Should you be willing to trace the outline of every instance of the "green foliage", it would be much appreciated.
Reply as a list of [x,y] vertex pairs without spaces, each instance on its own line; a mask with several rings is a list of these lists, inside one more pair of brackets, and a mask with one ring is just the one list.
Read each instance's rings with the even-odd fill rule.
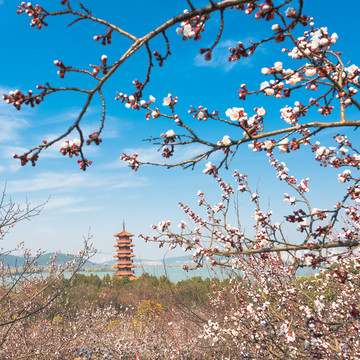
[[208,277],[204,280],[199,276],[181,281],[177,283],[175,287],[177,295],[184,301],[188,303],[191,301],[197,305],[201,304],[206,298],[210,291],[211,287],[211,281]]
[[72,306],[81,308],[82,304],[90,302],[102,307],[112,305],[119,309],[123,307],[136,306],[143,301],[150,299],[159,302],[163,299],[167,299],[167,305],[179,300],[188,306],[198,306],[205,302],[210,291],[212,281],[208,278],[204,280],[200,276],[181,281],[176,284],[172,282],[165,276],[157,277],[144,272],[138,279],[132,281],[126,276],[121,278],[111,277],[108,275],[102,278],[96,275],[76,274],[72,281],[64,278],[63,281],[66,286],[66,290],[62,300],[64,303],[68,303]]

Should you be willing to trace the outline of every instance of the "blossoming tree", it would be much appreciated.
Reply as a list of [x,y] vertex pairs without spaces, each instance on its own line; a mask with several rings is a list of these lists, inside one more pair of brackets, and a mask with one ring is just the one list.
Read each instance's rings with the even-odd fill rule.
[[[60,253],[55,253],[47,265],[39,265],[39,259],[44,252],[38,250],[34,255],[29,249],[25,249],[23,242],[13,246],[13,250],[6,250],[1,246],[0,255],[1,259],[0,268],[0,352],[5,359],[9,353],[13,359],[18,347],[22,348],[19,342],[27,327],[27,322],[42,318],[44,312],[49,310],[63,293],[65,288],[62,284],[62,278],[65,271],[72,272],[71,278],[79,271],[89,258],[93,257],[94,251],[87,238],[84,243],[84,248],[72,259],[64,263],[59,263],[58,257]],[[24,208],[12,201],[6,194],[5,189],[0,197],[0,240],[4,241],[10,230],[20,222],[24,220],[29,220],[33,217],[38,215],[45,204],[31,206],[28,202]],[[10,255],[20,252],[23,256],[23,262],[12,267],[6,262]]]
[[[255,252],[263,240],[271,242],[265,246],[271,251],[298,250],[313,248],[355,247],[358,243],[356,231],[349,231],[343,236],[334,234],[333,228],[342,211],[352,218],[358,209],[346,203],[348,199],[359,200],[358,179],[349,169],[358,169],[360,154],[345,135],[334,134],[334,146],[326,147],[318,142],[316,136],[327,129],[358,128],[360,120],[348,120],[346,115],[348,111],[360,109],[360,105],[356,100],[360,70],[356,65],[346,62],[335,48],[338,37],[336,33],[329,34],[326,27],[316,28],[313,18],[303,13],[303,0],[294,1],[296,7],[289,6],[289,0],[276,5],[270,0],[263,3],[256,1],[230,0],[212,2],[204,8],[198,8],[188,0],[189,9],[165,22],[142,37],[137,37],[116,25],[97,17],[81,3],[77,6],[68,0],[59,2],[59,11],[49,11],[40,5],[22,2],[18,7],[18,15],[28,15],[31,19],[31,26],[41,30],[48,25],[47,21],[54,17],[65,16],[72,17],[69,26],[79,22],[88,21],[103,25],[106,30],[102,35],[94,35],[93,39],[110,49],[115,37],[123,37],[132,44],[115,62],[110,63],[106,55],[102,55],[98,65],[90,65],[91,69],[76,69],[60,60],[53,61],[61,80],[75,73],[95,79],[97,85],[90,89],[74,87],[56,87],[47,83],[36,86],[38,91],[25,94],[19,90],[2,95],[5,101],[19,110],[25,105],[33,107],[42,103],[49,96],[61,92],[72,92],[85,94],[86,100],[74,123],[69,126],[66,131],[51,141],[46,140],[23,154],[14,156],[24,165],[28,163],[34,165],[43,151],[53,146],[60,146],[60,151],[64,156],[77,157],[80,169],[85,170],[92,162],[85,157],[86,145],[101,145],[101,136],[106,120],[106,102],[103,91],[108,79],[122,69],[122,65],[144,46],[148,55],[146,80],[133,80],[134,92],[131,96],[118,91],[115,100],[122,102],[129,109],[144,111],[146,120],[161,118],[174,123],[178,130],[168,129],[158,137],[148,139],[161,147],[163,157],[170,162],[162,163],[143,162],[138,154],[123,154],[122,158],[134,171],[144,164],[189,168],[217,153],[223,154],[217,163],[206,162],[204,173],[217,176],[220,168],[227,168],[229,163],[243,145],[255,152],[263,152],[269,156],[270,164],[276,168],[278,178],[286,182],[296,193],[296,197],[285,194],[285,199],[291,205],[304,203],[305,207],[288,215],[285,221],[297,224],[304,237],[301,245],[290,244],[281,233],[281,226],[277,224],[269,225],[271,215],[261,211],[257,194],[251,193],[251,201],[256,204],[257,233],[254,239],[238,246],[235,251]],[[270,80],[262,81],[258,90],[251,90],[243,83],[238,91],[239,101],[245,101],[250,95],[259,94],[276,99],[292,99],[294,105],[281,108],[280,113],[285,125],[276,129],[270,128],[267,117],[267,111],[263,106],[255,108],[253,114],[248,114],[244,107],[229,107],[223,116],[215,109],[209,109],[204,106],[190,107],[187,116],[177,112],[178,97],[170,94],[163,99],[164,112],[157,108],[155,96],[144,99],[144,90],[148,88],[155,59],[161,67],[171,54],[167,33],[172,29],[184,40],[200,40],[208,22],[213,21],[212,16],[217,14],[220,19],[219,31],[211,47],[199,49],[205,60],[211,61],[213,51],[223,35],[224,11],[237,11],[240,16],[253,16],[256,20],[270,22],[273,35],[247,45],[239,42],[237,46],[229,49],[228,62],[240,61],[250,56],[266,42],[284,43],[283,53],[293,59],[294,67],[286,69],[280,60],[260,72]],[[277,154],[298,151],[310,146],[321,166],[345,168],[339,175],[338,182],[349,183],[343,198],[336,201],[334,210],[313,209],[306,198],[308,179],[298,180],[291,176],[285,164],[276,158]],[[82,124],[85,115],[95,97],[99,97],[102,104],[102,115],[98,130],[90,134],[84,134]],[[199,133],[193,128],[188,118],[217,123],[224,132],[215,143],[206,138],[206,131]],[[204,150],[190,158],[171,163],[171,159],[177,149],[199,143]],[[156,37],[163,37],[167,50],[165,56],[151,46]],[[249,191],[245,175],[235,174],[242,191]],[[314,109],[324,117],[322,121],[308,121],[308,116]],[[336,106],[340,109],[340,118],[330,116]],[[311,95],[307,102],[303,101],[304,95]],[[66,139],[74,133],[76,137],[72,140]]]
[[[73,72],[96,80],[94,88],[56,87],[48,83],[37,85],[38,92],[14,90],[2,98],[19,111],[25,105],[38,106],[50,95],[61,92],[83,93],[86,99],[75,121],[53,140],[44,142],[15,157],[23,164],[35,165],[43,151],[57,145],[63,155],[76,158],[82,171],[92,164],[85,156],[86,145],[100,145],[107,112],[103,89],[111,77],[142,48],[146,49],[148,60],[144,65],[147,69],[145,80],[133,80],[134,92],[129,95],[117,88],[115,99],[130,109],[143,112],[146,120],[162,118],[172,124],[160,136],[148,140],[159,146],[167,163],[143,162],[139,154],[123,154],[122,158],[135,172],[141,165],[193,168],[202,161],[206,162],[204,173],[214,176],[222,191],[221,200],[214,205],[199,191],[199,204],[206,212],[201,216],[184,204],[179,204],[193,223],[192,227],[181,221],[178,231],[172,230],[169,220],[152,227],[159,232],[155,237],[143,236],[145,240],[158,242],[160,246],[179,247],[192,252],[197,268],[209,260],[211,265],[230,269],[233,273],[229,291],[214,289],[213,305],[218,311],[204,328],[203,337],[228,346],[230,350],[235,346],[237,358],[266,359],[312,358],[321,359],[359,359],[359,257],[357,248],[360,243],[358,205],[360,198],[359,178],[356,173],[359,167],[360,152],[347,136],[346,129],[360,127],[360,120],[349,120],[348,114],[360,110],[357,98],[360,69],[343,57],[336,47],[338,35],[315,25],[314,19],[303,12],[303,0],[287,1],[226,0],[217,2],[210,0],[208,6],[198,8],[188,0],[189,10],[171,18],[141,38],[105,20],[98,18],[82,4],[76,7],[71,0],[59,1],[60,10],[48,11],[43,6],[22,2],[17,12],[31,17],[31,26],[41,30],[48,25],[47,20],[59,16],[71,16],[70,25],[87,20],[104,26],[104,32],[92,38],[108,48],[121,36],[132,43],[112,64],[106,54],[100,57],[98,64],[86,69],[76,69],[58,59],[54,61],[60,79],[71,76]],[[229,49],[228,62],[236,62],[253,55],[263,44],[272,42],[285,44],[282,52],[293,60],[292,68],[286,68],[281,60],[261,69],[259,87],[253,90],[243,83],[238,90],[239,101],[244,103],[244,107],[229,105],[225,115],[207,105],[188,108],[187,115],[178,110],[178,95],[169,94],[163,99],[161,108],[154,96],[144,94],[148,89],[155,61],[161,68],[172,52],[167,32],[174,30],[182,40],[199,40],[214,16],[219,16],[219,30],[211,46],[199,49],[206,61],[211,61],[215,49],[223,35],[226,11],[237,11],[240,16],[253,16],[256,20],[269,22],[273,35],[248,44],[239,43]],[[236,171],[234,177],[240,193],[247,196],[253,207],[253,231],[246,232],[229,224],[228,215],[231,197],[237,191],[220,177],[220,169],[226,168],[242,146],[266,154],[279,180],[287,184],[290,194],[284,193],[284,200],[294,209],[278,221],[271,210],[264,210],[259,193],[252,190],[246,175]],[[331,210],[314,207],[308,196],[309,178],[296,179],[282,160],[278,159],[282,154],[301,151],[305,147],[310,148],[320,166],[339,169],[338,180],[344,187],[343,197],[335,200]],[[274,129],[269,121],[267,109],[263,106],[246,109],[246,100],[254,94],[276,99],[289,99],[290,103],[279,109],[283,124]],[[83,118],[96,97],[102,102],[102,114],[97,131],[84,135]],[[192,124],[194,119],[216,123],[223,132],[215,142],[207,137],[206,131],[199,133]],[[171,162],[171,158],[179,149],[198,143],[203,150],[191,157]],[[322,268],[321,274],[308,281],[299,282],[295,276],[298,267]],[[334,131],[330,146],[319,143],[319,135],[330,129]],[[164,55],[152,46],[157,37],[164,39],[166,50]],[[300,235],[294,239],[285,233],[290,225],[296,227]],[[215,153],[222,155],[216,163],[207,160]],[[316,111],[322,120],[313,121],[309,115]],[[339,116],[334,116],[334,108],[339,109]]]

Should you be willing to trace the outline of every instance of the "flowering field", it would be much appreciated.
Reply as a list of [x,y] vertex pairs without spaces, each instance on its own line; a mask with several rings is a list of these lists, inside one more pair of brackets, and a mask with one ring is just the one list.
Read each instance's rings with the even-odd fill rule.
[[[56,283],[49,284],[50,278],[39,279],[35,277],[29,282],[27,278],[20,282],[12,289],[9,283],[1,289],[1,305],[4,310],[1,316],[1,359],[137,359],[359,359],[359,330],[360,313],[357,307],[360,291],[360,257],[332,262],[330,270],[308,277],[295,277],[279,256],[268,255],[239,263],[244,275],[220,281],[196,277],[173,284],[163,276],[159,278],[145,274],[136,280],[103,278],[96,276],[75,275],[72,279],[58,278]],[[63,292],[41,310],[59,287]]]

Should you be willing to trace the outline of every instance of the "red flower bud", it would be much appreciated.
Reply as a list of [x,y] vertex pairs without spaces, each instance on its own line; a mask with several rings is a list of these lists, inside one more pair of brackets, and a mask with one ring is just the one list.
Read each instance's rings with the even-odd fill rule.
[[209,50],[209,53],[208,51],[204,57],[206,61],[210,61],[211,59],[211,53]]

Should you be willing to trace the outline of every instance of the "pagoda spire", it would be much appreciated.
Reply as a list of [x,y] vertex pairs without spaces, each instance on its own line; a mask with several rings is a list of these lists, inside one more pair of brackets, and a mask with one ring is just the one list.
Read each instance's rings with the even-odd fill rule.
[[116,242],[113,246],[117,248],[116,253],[113,257],[116,258],[116,265],[112,267],[116,269],[115,274],[118,278],[122,278],[124,276],[128,276],[130,280],[138,279],[134,275],[133,267],[137,267],[133,263],[133,257],[135,257],[131,248],[135,246],[132,242],[131,237],[135,235],[127,232],[126,233],[125,226],[125,222],[123,219],[123,231],[119,233],[114,235],[114,237],[117,237]]

